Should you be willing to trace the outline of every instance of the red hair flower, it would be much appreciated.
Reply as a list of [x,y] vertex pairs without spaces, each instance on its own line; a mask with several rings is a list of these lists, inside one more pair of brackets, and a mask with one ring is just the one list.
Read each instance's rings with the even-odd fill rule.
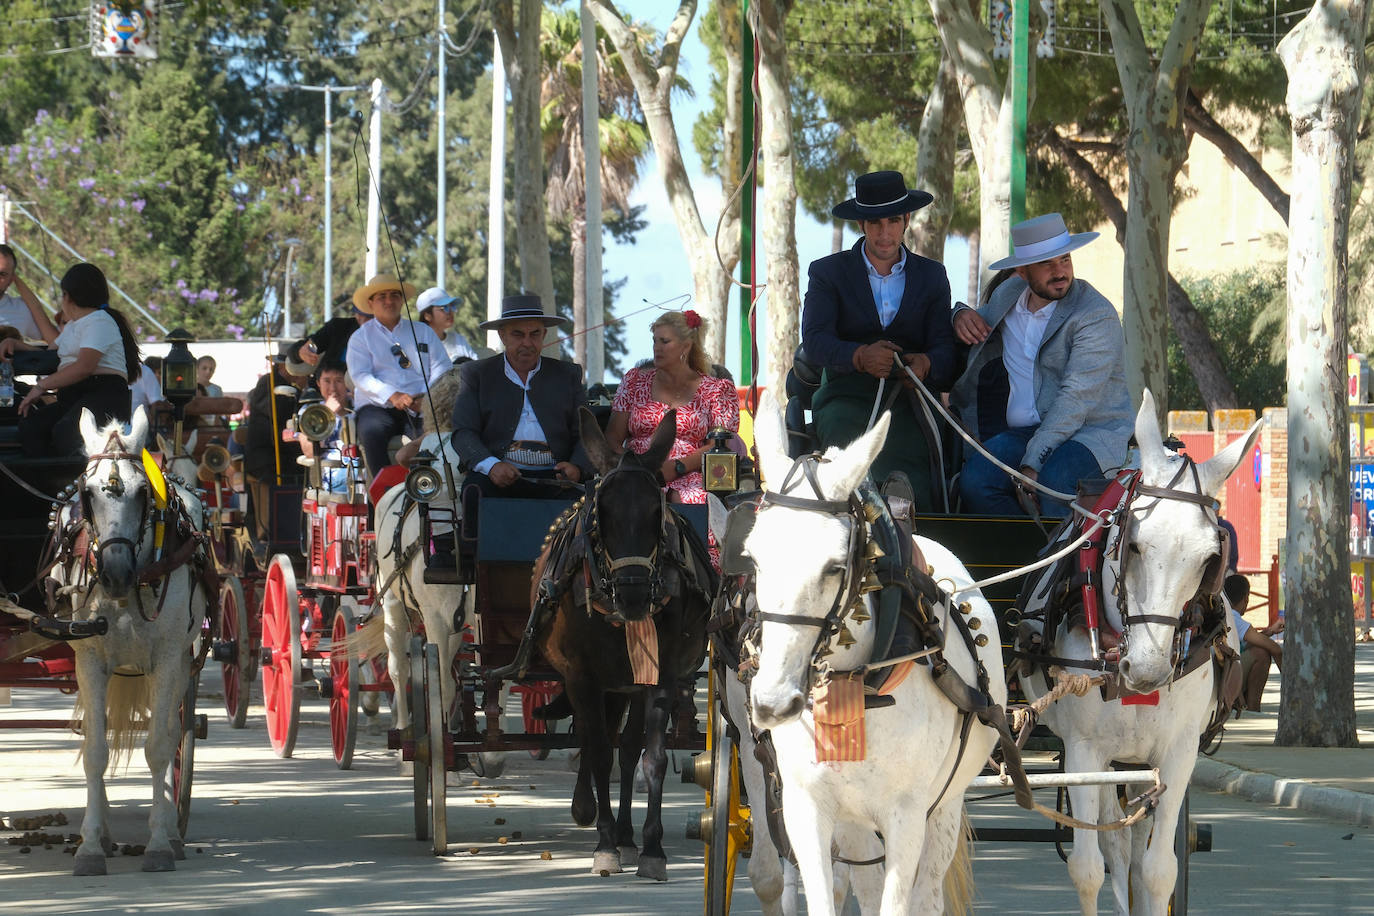
[[688,309],[683,312],[684,321],[688,328],[695,330],[701,327],[702,319],[696,311]]

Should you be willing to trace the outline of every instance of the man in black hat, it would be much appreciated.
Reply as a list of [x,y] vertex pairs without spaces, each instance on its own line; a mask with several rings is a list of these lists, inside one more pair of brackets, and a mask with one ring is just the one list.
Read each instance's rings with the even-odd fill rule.
[[898,360],[932,389],[945,390],[953,382],[956,346],[950,324],[950,288],[943,265],[910,252],[901,242],[912,213],[934,200],[924,191],[907,189],[900,171],[880,171],[857,177],[854,197],[832,208],[836,218],[855,220],[863,236],[852,248],[811,262],[802,315],[802,335],[806,359],[823,370],[821,385],[812,402],[813,415],[822,446],[847,445],[865,431],[876,401],[893,412],[888,438],[871,471],[879,482],[895,471],[903,471],[911,481],[918,509],[944,508],[943,487],[933,436],[912,391],[904,391],[900,382],[906,379]]
[[505,297],[501,317],[478,325],[483,330],[497,330],[504,347],[504,353],[460,365],[460,390],[453,412],[453,444],[468,471],[466,490],[476,486],[484,495],[545,496],[557,491],[529,482],[540,479],[580,480],[586,461],[580,446],[578,410],[586,401],[582,367],[572,363],[540,355],[548,327],[567,324],[565,319],[545,313],[536,294]]

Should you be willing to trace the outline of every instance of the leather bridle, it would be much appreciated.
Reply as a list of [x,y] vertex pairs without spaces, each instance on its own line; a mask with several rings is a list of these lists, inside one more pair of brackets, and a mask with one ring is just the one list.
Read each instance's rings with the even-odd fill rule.
[[[665,554],[669,520],[666,495],[654,471],[634,463],[629,463],[622,457],[621,463],[599,478],[588,497],[586,532],[588,547],[587,553],[590,575],[595,578],[596,589],[609,605],[611,619],[624,621],[622,589],[641,586],[647,590],[650,613],[655,611],[667,600],[659,566],[661,554]],[[644,475],[658,494],[659,504],[659,526],[655,542],[647,555],[612,556],[604,542],[601,531],[601,490],[615,477],[626,474]]]

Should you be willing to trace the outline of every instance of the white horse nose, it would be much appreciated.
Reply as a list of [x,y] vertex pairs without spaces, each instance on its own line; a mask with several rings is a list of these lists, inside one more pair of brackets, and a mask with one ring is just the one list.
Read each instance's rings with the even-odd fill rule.
[[793,691],[786,696],[776,700],[769,698],[756,697],[753,705],[755,717],[758,724],[764,728],[771,728],[783,722],[788,721],[800,715],[804,704],[804,700],[800,692]]

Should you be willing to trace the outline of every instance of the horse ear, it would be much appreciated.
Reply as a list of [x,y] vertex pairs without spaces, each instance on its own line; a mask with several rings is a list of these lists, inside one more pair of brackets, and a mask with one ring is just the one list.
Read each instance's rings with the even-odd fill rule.
[[189,455],[193,454],[197,442],[199,429],[192,430],[184,446],[184,454]]
[[149,430],[148,414],[142,404],[134,412],[130,423],[129,432],[125,438],[128,450],[133,453],[140,452]]
[[79,430],[82,436],[87,456],[103,451],[103,443],[100,438],[99,431],[93,413],[87,408],[83,407],[79,418]]
[[706,496],[708,511],[708,528],[718,544],[723,542],[727,522],[728,510],[722,501],[714,493],[707,491]]
[[870,430],[844,448],[832,447],[825,452],[824,459],[817,469],[817,475],[827,499],[844,500],[861,482],[884,446],[891,419],[891,411],[885,411]]
[[614,467],[618,459],[606,439],[595,416],[585,407],[579,407],[579,425],[583,447],[589,459],[600,474],[604,474]]
[[1140,456],[1142,473],[1147,477],[1152,478],[1160,476],[1165,473],[1168,452],[1164,447],[1156,415],[1155,402],[1150,391],[1145,388],[1135,424],[1135,436]]
[[775,479],[779,485],[790,463],[787,457],[786,436],[782,408],[771,387],[762,393],[754,418],[754,438],[765,479]]
[[1264,419],[1260,419],[1253,424],[1244,436],[1233,441],[1212,457],[1198,466],[1199,481],[1205,494],[1213,496],[1219,493],[1228,478],[1235,472],[1251,449],[1258,435]]
[[161,433],[155,433],[158,450],[161,454],[169,458],[173,455],[173,450]]
[[667,458],[671,450],[676,437],[676,409],[670,409],[664,415],[655,429],[648,447],[642,457],[641,463],[651,469],[658,469]]

